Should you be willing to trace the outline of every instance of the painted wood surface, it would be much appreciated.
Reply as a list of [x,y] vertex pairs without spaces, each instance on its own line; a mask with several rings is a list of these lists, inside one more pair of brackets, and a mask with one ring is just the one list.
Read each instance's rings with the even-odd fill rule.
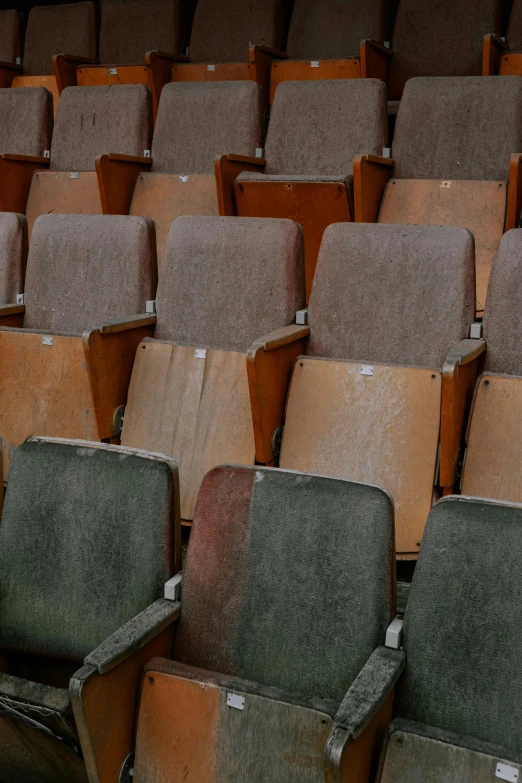
[[270,105],[272,105],[276,90],[280,83],[286,81],[348,79],[360,78],[361,73],[360,60],[357,56],[344,59],[310,60],[283,60],[272,63],[270,78]]
[[[34,173],[27,203],[27,215],[29,238],[36,218],[43,214],[53,213],[64,214],[102,214],[102,210],[96,171],[71,172],[45,171]],[[70,176],[77,173],[76,177]]]
[[250,79],[250,74],[249,65],[247,61],[247,51],[245,51],[245,63],[219,63],[210,65],[201,63],[175,64],[172,68],[172,81],[194,82],[209,81],[231,81],[246,80]]
[[144,63],[143,65],[127,66],[99,66],[79,67],[76,72],[77,76],[77,86],[92,86],[140,84],[148,85],[148,71],[147,67]]

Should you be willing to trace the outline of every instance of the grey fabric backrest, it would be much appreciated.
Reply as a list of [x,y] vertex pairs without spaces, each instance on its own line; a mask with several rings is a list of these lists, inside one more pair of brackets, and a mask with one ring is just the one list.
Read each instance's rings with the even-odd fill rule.
[[144,313],[147,300],[154,299],[157,272],[156,263],[155,228],[152,220],[140,217],[51,214],[38,217],[33,229],[26,271],[24,328],[80,335],[86,330],[116,319]]
[[407,80],[419,76],[480,76],[482,72],[482,51],[484,35],[491,33],[503,35],[503,0],[437,0],[437,4],[430,0],[400,0],[392,36],[393,46],[393,56],[390,62],[389,83],[389,99],[400,99]]
[[511,154],[522,149],[522,76],[493,77],[419,78],[408,82],[399,108],[393,145],[396,178],[417,179],[508,180]]
[[227,217],[181,217],[173,222],[168,237],[157,292],[157,322],[155,337],[185,344],[245,352],[254,340],[294,322],[296,310],[304,307],[304,275],[302,230],[292,220]]
[[199,493],[184,571],[182,613],[175,641],[174,660],[277,688],[306,697],[316,696],[340,701],[376,646],[384,643],[386,629],[391,619],[394,581],[393,506],[390,495],[377,487],[289,471],[254,467],[227,466],[215,469],[206,475]]
[[76,55],[88,58],[97,58],[97,42],[96,15],[94,3],[89,0],[85,2],[33,7],[29,14],[26,33],[23,66],[24,74],[32,75],[53,74],[52,57],[58,54]]
[[144,64],[146,52],[154,50],[170,53],[185,54],[185,43],[180,15],[180,7],[182,0],[103,0],[100,30],[100,62],[108,64],[131,65]]
[[150,150],[151,130],[151,93],[145,85],[115,85],[109,86],[67,88],[62,92],[56,116],[51,151],[51,169],[61,171],[86,171],[95,169],[95,160],[98,155],[112,153],[143,156],[145,150]]
[[12,9],[0,11],[0,61],[3,62],[15,63],[17,58],[21,56],[21,15],[17,10]]
[[487,371],[518,376],[522,376],[522,229],[514,229],[503,235],[493,263],[489,283],[483,325],[483,333],[487,343],[484,367]]
[[266,174],[299,174],[322,175],[352,174],[353,158],[363,154],[381,154],[386,143],[387,123],[386,89],[384,83],[374,79],[283,82],[278,86],[272,108],[265,147]]
[[514,0],[511,10],[506,36],[506,42],[509,50],[515,52],[522,52],[522,4],[521,0]]
[[388,30],[388,11],[389,3],[385,0],[322,0],[322,2],[310,2],[310,0],[295,0],[289,31],[286,51],[290,59],[338,59],[353,56],[359,56],[360,41],[364,39],[372,39],[382,43],[387,40]]
[[450,227],[339,223],[328,227],[324,234],[310,299],[308,317],[311,333],[307,353],[313,356],[398,365],[442,369],[448,349],[468,336],[475,314],[474,239],[467,229]]
[[396,711],[401,717],[505,748],[507,758],[521,763],[522,683],[520,676],[520,653],[522,642],[522,506],[464,497],[442,499],[431,511],[426,528],[405,615],[404,644],[407,655],[407,665],[396,696]]
[[35,439],[22,444],[14,453],[0,529],[0,649],[38,654],[81,662],[86,655],[126,622],[162,596],[164,582],[171,577],[174,566],[175,516],[177,469],[167,458],[120,447],[74,441],[65,442]]
[[27,251],[27,221],[25,216],[18,213],[0,212],[0,304],[11,304],[16,302],[16,295],[24,292],[24,280]]
[[175,82],[165,85],[162,91],[152,145],[152,170],[167,173],[214,174],[214,157],[220,154],[231,153],[255,157],[256,148],[261,146],[261,129],[263,118],[260,86],[251,81],[223,81],[219,82]]
[[193,22],[190,44],[190,58],[195,62],[215,62],[247,63],[249,58],[249,45],[262,45],[280,50],[284,49],[285,23],[285,12],[284,3],[279,0],[218,0],[198,0]]
[[51,93],[42,87],[24,88],[10,88],[0,88],[0,154],[13,154],[37,156],[42,156],[45,150],[49,150],[50,146],[53,117]]

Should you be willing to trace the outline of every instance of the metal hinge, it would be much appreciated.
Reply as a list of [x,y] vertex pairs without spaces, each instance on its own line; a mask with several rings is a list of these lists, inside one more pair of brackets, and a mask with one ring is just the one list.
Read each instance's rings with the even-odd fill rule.
[[307,325],[308,323],[308,308],[303,308],[305,309],[298,310],[296,313],[296,325]]
[[403,622],[403,618],[396,617],[388,627],[386,632],[385,645],[386,647],[394,649],[400,649],[402,642]]

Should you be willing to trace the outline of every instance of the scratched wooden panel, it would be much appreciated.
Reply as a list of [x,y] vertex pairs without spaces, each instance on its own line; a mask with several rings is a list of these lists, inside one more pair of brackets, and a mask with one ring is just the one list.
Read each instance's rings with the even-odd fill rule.
[[[34,173],[28,199],[26,212],[30,237],[35,219],[43,214],[102,214],[96,171],[72,172],[44,171]],[[71,173],[77,173],[77,178],[71,178]]]
[[441,373],[430,370],[374,365],[372,375],[361,375],[361,363],[341,362],[302,358],[296,364],[290,388],[280,466],[284,468],[325,475],[382,486],[392,494],[395,507],[396,550],[399,555],[417,553],[427,517],[431,507],[439,436],[441,393]]

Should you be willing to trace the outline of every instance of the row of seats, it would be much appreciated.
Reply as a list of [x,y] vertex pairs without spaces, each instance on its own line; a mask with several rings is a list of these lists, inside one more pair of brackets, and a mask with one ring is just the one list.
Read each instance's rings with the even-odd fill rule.
[[394,615],[393,504],[389,494],[377,487],[297,472],[256,467],[222,466],[208,472],[201,486],[180,590],[179,484],[176,463],[166,457],[121,447],[38,437],[21,445],[15,452],[0,528],[0,770],[2,780],[29,783],[85,783],[89,781],[168,783],[245,780],[251,783],[343,780],[410,783],[426,780],[517,780],[522,770],[520,731],[522,695],[519,676],[522,522],[521,505],[457,496],[442,499],[430,513],[401,633]]

